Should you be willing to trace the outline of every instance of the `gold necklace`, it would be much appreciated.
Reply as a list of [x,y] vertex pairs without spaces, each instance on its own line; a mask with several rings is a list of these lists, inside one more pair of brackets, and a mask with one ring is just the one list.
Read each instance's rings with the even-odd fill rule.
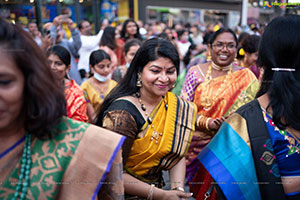
[[212,67],[213,68],[218,71],[228,71],[232,66],[232,64],[229,65],[224,67],[221,67],[216,64],[212,61],[211,63]]
[[[134,95],[138,100],[138,101],[140,104],[141,108],[144,112],[147,117],[147,121],[150,126],[151,124],[150,128],[152,129],[151,141],[155,140],[155,143],[158,144],[159,137],[163,135],[163,133],[159,132],[154,128],[156,127],[152,124],[152,120],[148,113],[146,113],[147,108],[146,107],[143,103],[141,99],[141,96],[139,92],[135,92],[137,93]],[[166,99],[163,97],[164,98],[165,108],[167,111],[168,105]]]
[[[210,110],[217,97],[218,97],[220,92],[223,91],[226,85],[227,81],[229,78],[229,76],[232,72],[232,65],[228,65],[230,66],[228,70],[227,74],[224,80],[219,88],[213,97],[208,97],[208,91],[206,95],[202,95],[201,99],[200,100],[204,110],[206,111]],[[208,85],[212,79],[211,75],[212,69],[213,68],[212,65],[213,62],[212,61],[208,68],[205,79],[204,83],[206,84],[203,86],[208,86]]]

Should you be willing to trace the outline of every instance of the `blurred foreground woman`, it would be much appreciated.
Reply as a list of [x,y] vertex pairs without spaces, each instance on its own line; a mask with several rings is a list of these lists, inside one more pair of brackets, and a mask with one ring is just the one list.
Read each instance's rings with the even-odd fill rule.
[[[66,104],[62,86],[57,88],[56,80],[52,74],[45,57],[41,52],[39,48],[26,32],[14,25],[7,22],[0,18],[0,150],[0,199],[97,199],[98,194],[101,199],[122,199],[123,193],[123,186],[120,173],[122,166],[122,161],[120,148],[124,140],[123,137],[107,130],[65,117],[66,113]],[[109,182],[115,184],[103,184]]]

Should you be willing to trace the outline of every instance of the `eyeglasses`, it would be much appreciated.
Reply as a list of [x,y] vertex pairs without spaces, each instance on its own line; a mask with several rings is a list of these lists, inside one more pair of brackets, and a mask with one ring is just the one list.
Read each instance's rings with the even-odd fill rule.
[[229,43],[217,42],[216,44],[212,44],[213,47],[219,50],[224,48],[225,46],[228,50],[232,50],[236,48],[236,44],[234,43]]

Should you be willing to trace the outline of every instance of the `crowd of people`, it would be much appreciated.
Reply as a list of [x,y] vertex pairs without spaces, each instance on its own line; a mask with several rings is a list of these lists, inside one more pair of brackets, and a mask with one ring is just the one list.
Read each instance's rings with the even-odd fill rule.
[[[170,28],[164,23],[145,24],[129,19],[114,27],[105,18],[100,29],[94,35],[90,22],[83,20],[76,25],[66,14],[56,16],[53,21],[43,25],[43,33],[38,32],[35,22],[29,22],[26,29],[0,18],[0,199],[121,199],[174,200],[194,198],[198,200],[237,199],[300,199],[300,193],[300,87],[300,16],[290,15],[275,18],[263,29],[258,32],[255,26],[252,31],[243,32],[225,27],[221,23],[211,24],[176,25]],[[165,182],[163,172],[168,172],[170,178]]]

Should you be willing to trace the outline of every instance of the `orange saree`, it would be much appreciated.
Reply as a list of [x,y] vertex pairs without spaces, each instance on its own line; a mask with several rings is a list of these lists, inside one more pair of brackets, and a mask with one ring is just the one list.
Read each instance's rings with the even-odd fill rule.
[[[229,115],[236,110],[241,106],[253,100],[259,87],[259,83],[254,74],[248,69],[241,69],[243,70],[236,71],[228,75],[219,77],[202,83],[196,88],[195,92],[194,103],[197,105],[198,115],[202,115],[206,117],[215,118],[225,117]],[[187,177],[189,181],[192,181],[194,175],[198,169],[200,164],[198,160],[197,161],[197,156],[202,149],[209,143],[215,133],[207,131],[204,132],[195,131],[186,159],[187,159]]]

